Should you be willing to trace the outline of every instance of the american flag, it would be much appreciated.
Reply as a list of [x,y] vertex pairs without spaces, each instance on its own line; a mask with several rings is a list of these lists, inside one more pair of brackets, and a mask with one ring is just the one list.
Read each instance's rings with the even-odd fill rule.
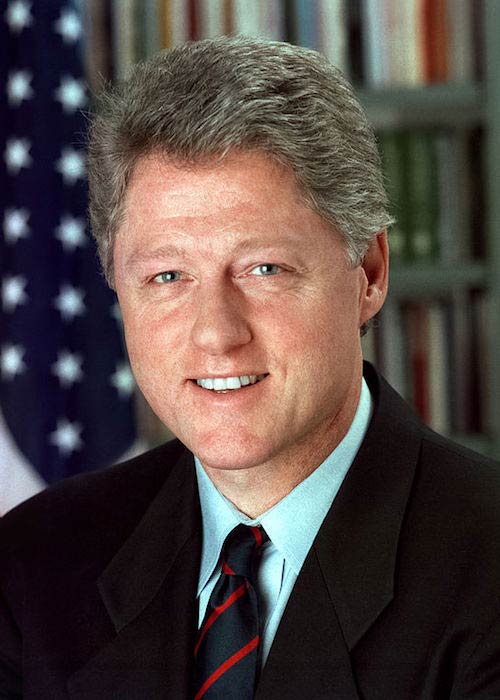
[[0,513],[48,483],[76,473],[101,467],[119,459],[135,441],[133,406],[134,383],[123,349],[119,310],[114,294],[106,287],[98,267],[95,248],[86,223],[87,193],[85,158],[86,111],[89,97],[84,78],[83,55],[83,25],[78,2],[55,0],[0,0],[0,117],[1,121],[0,168],[0,268],[1,300],[0,323]]

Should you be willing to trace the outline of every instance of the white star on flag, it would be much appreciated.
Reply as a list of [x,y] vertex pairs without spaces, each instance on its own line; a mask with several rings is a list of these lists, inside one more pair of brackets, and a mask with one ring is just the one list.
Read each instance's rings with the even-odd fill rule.
[[135,381],[129,366],[127,363],[123,362],[117,365],[115,372],[110,379],[110,384],[116,388],[121,398],[128,398],[133,394],[135,386]]
[[23,347],[19,345],[9,344],[3,346],[0,353],[0,365],[2,376],[6,379],[13,379],[16,375],[21,374],[25,371],[26,366],[23,360],[23,356],[25,351]]
[[85,306],[83,302],[84,293],[82,290],[68,284],[62,286],[59,294],[54,301],[54,305],[59,311],[64,321],[71,321],[77,316],[82,316],[85,312]]
[[83,373],[81,367],[83,360],[82,355],[75,353],[71,353],[66,350],[59,351],[57,360],[52,366],[52,372],[59,380],[62,387],[69,387],[74,383],[81,380],[83,377]]
[[82,25],[79,16],[72,9],[64,8],[61,12],[59,19],[54,23],[55,31],[60,34],[65,43],[74,43],[79,39],[82,33]]
[[84,107],[86,103],[86,97],[85,88],[81,80],[76,80],[70,77],[66,76],[61,79],[60,85],[55,92],[56,100],[60,101],[65,112],[70,113],[74,113],[76,110]]
[[30,140],[21,138],[19,139],[8,139],[5,152],[5,160],[9,173],[17,175],[21,169],[29,167],[32,163],[32,159],[29,153],[31,146]]
[[24,304],[28,299],[25,289],[27,282],[26,278],[20,274],[16,276],[10,276],[5,278],[2,283],[2,305],[4,310],[8,312],[14,311],[18,305]]
[[5,13],[6,20],[12,32],[18,34],[26,27],[30,26],[33,22],[33,18],[31,14],[31,4],[26,2],[23,0],[15,0],[10,3]]
[[28,238],[30,230],[28,225],[29,213],[27,209],[6,209],[4,216],[4,224],[3,222],[4,237],[8,243],[16,243],[21,238]]
[[33,77],[31,72],[26,71],[12,71],[9,75],[7,86],[8,100],[10,105],[17,107],[25,100],[32,98],[34,93],[30,85],[30,83]]
[[58,448],[60,453],[66,456],[82,448],[83,444],[80,435],[83,429],[81,425],[78,422],[72,423],[65,419],[59,419],[57,425],[57,429],[49,435],[50,444],[54,445]]
[[55,232],[56,238],[61,241],[62,244],[65,251],[70,252],[75,250],[76,248],[85,246],[87,243],[87,239],[85,235],[85,222],[80,218],[76,218],[69,215],[64,215],[61,219],[60,223]]
[[61,173],[64,183],[72,185],[79,179],[83,179],[85,175],[85,163],[83,154],[75,149],[68,147],[70,148],[63,148],[62,151],[61,158],[56,163],[56,170]]

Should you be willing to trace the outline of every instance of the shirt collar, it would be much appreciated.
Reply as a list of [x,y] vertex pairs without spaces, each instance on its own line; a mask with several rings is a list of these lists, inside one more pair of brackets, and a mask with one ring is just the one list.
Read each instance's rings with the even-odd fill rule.
[[358,408],[352,423],[346,435],[336,448],[315,471],[299,484],[283,499],[254,521],[242,513],[218,491],[195,456],[195,461],[203,525],[203,538],[198,595],[206,584],[217,564],[224,541],[231,530],[240,523],[263,526],[273,544],[277,548],[297,576],[320,527],[364,439],[372,415],[372,399],[367,384],[363,378]]

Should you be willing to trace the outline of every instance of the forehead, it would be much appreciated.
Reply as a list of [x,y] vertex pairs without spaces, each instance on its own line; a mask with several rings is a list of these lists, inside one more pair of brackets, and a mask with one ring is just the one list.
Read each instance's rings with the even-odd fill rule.
[[282,201],[305,205],[305,199],[301,192],[291,169],[279,164],[263,153],[256,151],[232,152],[221,161],[208,161],[192,164],[170,159],[160,154],[151,154],[139,159],[135,167],[127,189],[126,198],[127,213],[132,213],[132,206],[145,205],[150,198],[162,206],[166,215],[177,215],[180,205],[185,214],[198,213],[202,206],[207,215],[221,209],[228,209],[236,205],[249,204],[253,202],[273,202],[277,204]]
[[272,244],[285,240],[302,246],[315,239],[315,246],[326,242],[325,231],[331,246],[332,236],[337,237],[331,225],[327,223],[307,205],[292,171],[259,152],[240,152],[231,154],[221,161],[190,165],[169,160],[157,153],[139,159],[132,176],[126,193],[124,218],[116,239],[117,249],[164,245],[167,241],[207,250],[216,245],[219,251],[228,250],[234,245],[250,245],[257,241]]

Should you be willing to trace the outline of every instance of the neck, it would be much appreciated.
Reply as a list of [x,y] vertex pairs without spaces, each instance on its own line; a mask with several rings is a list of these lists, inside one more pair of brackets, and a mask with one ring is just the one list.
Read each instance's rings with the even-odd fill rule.
[[204,466],[206,473],[220,492],[234,504],[237,509],[251,518],[257,518],[287,496],[295,487],[309,476],[333,451],[346,435],[353,421],[359,402],[361,383],[361,376],[338,413],[329,423],[314,435],[309,435],[302,443],[296,444],[278,456],[262,464],[242,469],[223,469]]

